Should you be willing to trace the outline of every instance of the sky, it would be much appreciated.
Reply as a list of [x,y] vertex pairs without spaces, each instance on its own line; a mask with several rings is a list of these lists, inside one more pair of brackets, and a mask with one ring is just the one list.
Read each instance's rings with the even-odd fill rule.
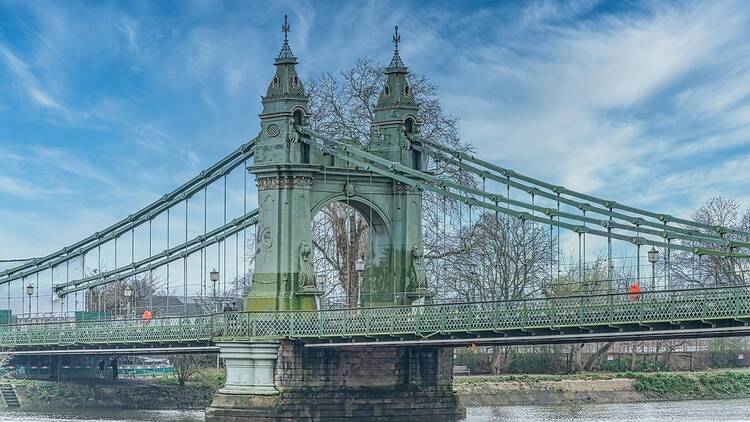
[[288,14],[291,26],[290,40],[303,80],[327,72],[338,73],[365,56],[385,63],[390,59],[392,26],[400,25],[401,56],[412,72],[425,75],[438,87],[438,95],[446,112],[459,118],[462,138],[483,158],[534,177],[644,208],[686,216],[702,201],[716,195],[732,196],[746,206],[750,197],[750,1],[611,2],[567,2],[283,1],[33,2],[0,0],[0,259],[45,255],[111,224],[162,196],[258,134],[260,100],[274,71],[272,63],[281,46],[282,15]]

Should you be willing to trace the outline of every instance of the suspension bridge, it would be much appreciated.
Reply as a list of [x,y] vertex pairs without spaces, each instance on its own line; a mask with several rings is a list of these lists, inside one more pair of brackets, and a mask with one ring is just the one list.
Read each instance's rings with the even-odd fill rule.
[[[284,44],[274,63],[276,69],[263,100],[260,134],[168,194],[112,225],[48,255],[28,260],[0,271],[0,286],[6,294],[6,324],[0,326],[0,348],[13,353],[90,353],[100,349],[122,354],[129,350],[171,352],[220,350],[227,360],[228,378],[223,394],[275,394],[279,381],[273,370],[283,344],[303,345],[307,349],[392,347],[416,357],[420,350],[474,344],[525,344],[750,335],[750,286],[746,285],[743,266],[750,257],[750,233],[647,210],[579,192],[507,169],[422,135],[419,107],[398,49],[400,35],[393,35],[395,48],[373,116],[371,135],[365,144],[325,134],[310,121],[309,100],[295,66],[298,62],[288,43],[286,22]],[[438,287],[444,262],[426,262],[423,214],[428,196],[432,207],[453,209],[451,229],[439,224],[431,230],[463,234],[483,216],[507,224],[513,221],[549,230],[548,267],[535,291],[501,299],[441,294]],[[367,221],[367,250],[358,263],[358,285],[343,294],[357,294],[353,306],[333,306],[315,261],[316,249],[310,224],[317,213],[333,203],[345,203]],[[606,241],[606,274],[594,286],[588,273],[586,239]],[[703,281],[698,289],[672,284],[676,258],[693,263],[692,280]],[[578,258],[571,271],[561,271],[561,235],[578,238]],[[615,252],[633,250],[635,265],[625,277],[615,276]],[[712,275],[700,264],[707,260],[721,262],[728,271]],[[442,176],[433,170],[439,164],[467,177]],[[228,183],[240,181],[242,200],[233,199]],[[166,307],[153,304],[156,289],[164,292]],[[643,248],[647,248],[649,274],[641,274]],[[559,287],[562,279],[578,287],[564,294]],[[661,288],[655,286],[657,254],[660,272]],[[428,361],[439,364],[443,355],[436,351]],[[170,305],[169,297],[182,297],[179,303]],[[255,193],[247,187],[254,175]],[[513,239],[505,235],[508,250]],[[507,252],[496,260],[509,259]]]

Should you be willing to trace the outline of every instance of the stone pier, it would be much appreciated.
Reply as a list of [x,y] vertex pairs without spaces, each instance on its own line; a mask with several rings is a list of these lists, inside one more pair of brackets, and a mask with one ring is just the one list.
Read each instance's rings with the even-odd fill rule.
[[330,349],[306,348],[301,342],[284,341],[279,343],[220,343],[221,352],[226,361],[227,383],[214,397],[212,404],[206,411],[206,422],[287,421],[317,421],[352,420],[364,421],[456,421],[465,414],[458,404],[452,388],[453,349],[432,347],[374,347]]

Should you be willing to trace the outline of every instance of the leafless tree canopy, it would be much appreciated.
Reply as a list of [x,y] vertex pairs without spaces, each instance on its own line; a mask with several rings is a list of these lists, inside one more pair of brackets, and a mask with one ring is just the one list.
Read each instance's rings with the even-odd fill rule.
[[364,257],[367,251],[368,225],[365,218],[353,208],[343,203],[333,203],[321,210],[313,221],[313,240],[315,251],[314,256],[318,287],[324,291],[323,300],[330,306],[337,306],[356,307],[359,291],[359,279],[354,264],[358,258]]
[[458,299],[464,301],[517,299],[540,293],[545,287],[545,279],[548,279],[556,258],[556,240],[551,236],[547,228],[530,222],[526,222],[489,212],[484,212],[477,216],[468,215],[467,221],[459,226],[452,236],[447,235],[441,238],[445,244],[435,249],[432,253],[433,259],[427,264],[436,271],[429,271],[434,274],[440,274],[440,278],[433,281],[442,288],[440,294],[446,299]]
[[[668,271],[672,282],[672,287],[690,287],[717,286],[737,284],[745,284],[750,268],[750,264],[744,260],[712,256],[697,257],[689,252],[673,253],[673,258],[670,262]],[[691,216],[694,221],[714,226],[719,225],[744,231],[750,231],[750,208],[743,212],[739,203],[733,199],[717,196],[701,204]],[[697,242],[693,243],[683,242],[687,245],[713,249],[719,249],[724,248],[719,245]],[[748,253],[747,249],[734,251]],[[704,230],[707,234],[710,230]]]
[[[127,279],[106,284],[89,290],[86,296],[86,310],[91,311],[110,312],[113,316],[120,317],[135,317],[134,313],[138,304],[142,305],[152,296],[158,294],[167,294],[163,289],[163,284],[161,279],[158,275],[151,273],[147,273],[136,276]],[[130,300],[126,299],[124,292],[128,286],[132,293]],[[98,269],[92,269],[89,275],[96,275]]]

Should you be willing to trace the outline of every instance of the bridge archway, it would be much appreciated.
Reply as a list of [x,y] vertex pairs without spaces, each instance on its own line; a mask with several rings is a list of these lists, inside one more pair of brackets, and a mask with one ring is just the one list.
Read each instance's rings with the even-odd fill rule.
[[[363,197],[350,197],[344,194],[323,199],[313,206],[311,212],[311,222],[313,253],[315,265],[317,286],[322,293],[322,307],[354,307],[372,304],[373,283],[379,283],[379,291],[387,290],[383,284],[389,273],[392,257],[391,248],[392,234],[384,213],[377,205]],[[361,275],[356,271],[355,262],[361,258],[365,263],[365,270]],[[376,298],[381,301],[385,298]]]
[[[384,306],[408,304],[417,299],[417,290],[425,291],[422,255],[422,233],[421,222],[422,204],[421,191],[365,171],[332,163],[331,167],[316,165],[296,166],[289,172],[279,172],[279,167],[255,165],[249,169],[256,174],[259,193],[259,224],[253,285],[245,309],[258,310],[312,309],[317,307],[321,292],[315,281],[315,268],[313,262],[313,237],[311,227],[314,216],[322,209],[332,203],[346,203],[365,217],[368,223],[368,251],[361,292],[361,306]],[[318,163],[326,159],[315,153],[312,163]]]

